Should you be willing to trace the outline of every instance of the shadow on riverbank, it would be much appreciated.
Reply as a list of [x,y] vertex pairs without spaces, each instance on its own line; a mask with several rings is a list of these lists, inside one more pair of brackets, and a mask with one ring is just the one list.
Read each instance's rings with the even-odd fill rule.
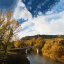
[[10,54],[12,55],[8,55],[6,59],[2,60],[4,59],[0,59],[0,64],[30,64],[30,63],[26,56],[25,55],[15,54]]

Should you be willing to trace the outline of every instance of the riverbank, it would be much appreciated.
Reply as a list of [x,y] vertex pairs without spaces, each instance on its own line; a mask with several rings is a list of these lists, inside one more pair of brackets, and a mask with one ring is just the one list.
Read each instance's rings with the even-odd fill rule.
[[[28,47],[34,47],[26,51],[31,52],[32,52],[36,54],[41,54],[43,56],[47,56],[49,58],[55,60],[53,61],[58,61],[64,63],[64,35],[62,36],[63,35],[58,36],[60,35],[54,35],[56,36],[52,35],[53,36],[47,35],[49,36],[45,35],[47,36],[43,35],[35,35],[37,36],[32,36],[28,37],[30,36],[24,38],[24,39],[21,40],[21,43],[23,40],[23,44],[24,44]],[[44,39],[44,37],[45,37],[45,38]]]
[[14,52],[8,52],[7,55],[4,55],[4,53],[0,53],[0,64],[30,64],[30,62],[27,58],[26,54],[22,53],[23,54]]

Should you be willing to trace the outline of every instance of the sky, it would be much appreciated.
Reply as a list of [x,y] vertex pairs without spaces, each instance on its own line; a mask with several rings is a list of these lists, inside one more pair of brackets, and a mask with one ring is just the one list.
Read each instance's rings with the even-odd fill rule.
[[41,35],[45,34],[46,35],[64,35],[64,6],[63,8],[64,4],[64,0],[6,0],[6,3],[5,0],[0,0],[0,10],[4,11],[8,9],[9,9],[13,12],[13,16],[12,17],[16,20],[22,25],[15,30],[19,32],[17,33],[16,34],[19,39],[21,39],[23,37],[27,36],[31,36],[39,34]]

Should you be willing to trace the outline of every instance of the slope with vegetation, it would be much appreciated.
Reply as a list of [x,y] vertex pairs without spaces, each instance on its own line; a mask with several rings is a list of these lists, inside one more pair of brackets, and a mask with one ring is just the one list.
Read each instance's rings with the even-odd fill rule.
[[43,48],[42,49],[42,54],[54,60],[63,62],[64,64],[64,39],[59,38],[55,38],[55,39],[46,40],[46,42]]
[[27,45],[25,46],[29,46],[27,47],[31,46],[35,47],[30,50],[34,53],[36,53],[38,48],[39,51],[39,54],[43,54],[41,55],[46,56],[56,61],[59,61],[64,63],[64,35],[37,35],[33,36],[29,36],[21,39],[21,42],[23,39],[23,43]]

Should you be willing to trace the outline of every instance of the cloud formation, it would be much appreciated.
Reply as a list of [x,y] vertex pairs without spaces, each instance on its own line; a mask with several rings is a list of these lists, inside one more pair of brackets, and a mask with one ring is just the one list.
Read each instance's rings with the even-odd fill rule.
[[22,18],[26,20],[28,19],[29,21],[32,17],[31,13],[27,10],[27,9],[25,5],[22,1],[23,0],[19,0],[15,9],[13,14],[13,18],[17,20]]
[[[56,10],[55,8],[52,9],[52,11],[49,11],[46,13],[46,15],[42,15],[42,14],[40,16],[39,15],[37,17],[32,18],[32,14],[27,10],[26,6],[23,4],[24,3],[19,0],[18,5],[17,5],[17,8],[15,9],[15,12],[14,12],[14,18],[18,19],[23,18],[26,19],[26,16],[28,20],[22,24],[20,25],[22,26],[22,30],[21,27],[19,27],[19,32],[17,33],[19,38],[25,37],[25,36],[32,36],[32,35],[36,35],[36,34],[57,35],[57,34],[64,34],[64,11],[58,13],[55,13],[53,12],[54,11],[54,9]],[[23,6],[24,8],[21,8]],[[20,3],[22,3],[22,5]],[[21,12],[19,13],[19,12]],[[17,14],[19,14],[17,15]],[[21,8],[21,9],[20,8]],[[17,30],[18,30],[18,29]]]

